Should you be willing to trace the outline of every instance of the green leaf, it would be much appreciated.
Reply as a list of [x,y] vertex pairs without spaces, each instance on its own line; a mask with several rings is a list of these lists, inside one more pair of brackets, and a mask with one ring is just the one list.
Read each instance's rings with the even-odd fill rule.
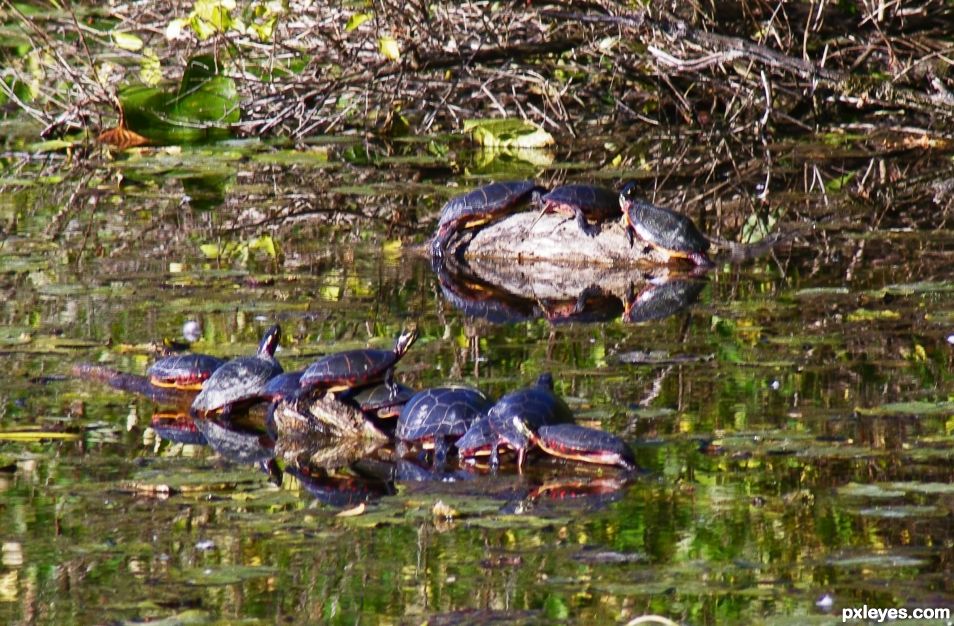
[[130,33],[113,31],[110,35],[115,46],[121,49],[135,52],[141,50],[143,47],[143,41],[137,36]]
[[157,143],[186,143],[226,138],[230,135],[230,125],[240,121],[237,91],[233,79],[218,74],[219,69],[212,55],[199,55],[189,61],[181,85],[174,95],[154,87],[137,86],[124,89],[120,93],[128,128]]
[[353,13],[347,23],[345,28],[346,32],[350,32],[358,28],[373,17],[373,13]]
[[549,595],[544,602],[544,612],[549,621],[561,621],[569,619],[569,610],[565,602],[560,597],[553,595]]
[[472,134],[474,140],[479,144],[486,147],[525,148],[538,148],[553,145],[555,142],[552,136],[546,131],[533,123],[514,118],[504,119],[484,119],[468,120],[464,122],[464,131]]
[[257,250],[263,252],[273,259],[278,256],[278,252],[277,245],[272,236],[266,234],[254,239],[249,242],[249,248],[252,250]]
[[379,38],[379,50],[384,57],[392,61],[400,61],[401,53],[397,40],[390,36],[386,35]]
[[834,192],[842,190],[855,176],[857,172],[850,172],[842,176],[828,181],[825,186],[828,191]]

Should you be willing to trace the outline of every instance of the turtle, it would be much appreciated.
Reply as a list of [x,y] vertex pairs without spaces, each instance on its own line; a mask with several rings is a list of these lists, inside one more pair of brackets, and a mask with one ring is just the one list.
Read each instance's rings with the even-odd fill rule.
[[374,417],[387,419],[397,417],[400,413],[402,408],[416,392],[405,385],[383,382],[360,389],[357,389],[339,398],[355,405],[365,414]]
[[448,243],[455,233],[463,229],[472,228],[485,224],[514,212],[521,207],[529,203],[534,194],[542,194],[548,190],[531,181],[508,181],[488,184],[462,195],[452,198],[442,208],[436,232],[430,244],[432,258],[441,258],[446,251]]
[[458,451],[458,457],[463,460],[490,455],[492,446],[497,443],[497,438],[490,426],[489,419],[485,414],[475,419],[465,433],[456,441],[455,446]]
[[382,381],[391,381],[392,393],[397,394],[397,389],[391,378],[391,371],[395,365],[404,355],[418,337],[417,328],[411,328],[402,332],[395,342],[393,349],[389,350],[373,349],[362,349],[340,352],[327,355],[310,364],[305,370],[300,381],[300,386],[304,389],[322,389],[326,391],[340,391]]
[[526,451],[532,444],[526,432],[535,432],[543,425],[563,423],[570,423],[574,420],[572,413],[565,403],[553,392],[553,378],[549,372],[540,375],[535,384],[505,395],[488,411],[489,426],[497,438],[498,445],[491,447],[490,463],[493,468],[499,464],[499,445],[505,445],[517,452],[518,468],[522,468]]
[[225,417],[233,408],[262,399],[265,387],[270,380],[284,372],[274,355],[281,336],[281,328],[276,324],[265,332],[255,355],[237,358],[229,361],[217,369],[204,384],[202,389],[192,402],[191,413],[195,416],[206,416],[219,412]]
[[623,214],[627,236],[631,246],[636,236],[664,255],[667,261],[672,258],[684,258],[701,267],[711,267],[715,265],[706,253],[711,245],[710,240],[702,234],[690,218],[665,208],[656,206],[636,198],[637,185],[634,180],[623,186],[619,196],[619,201]]
[[[600,223],[620,217],[621,211],[618,194],[608,188],[586,184],[570,184],[560,186],[543,195],[537,194],[533,196],[534,203],[541,208],[540,214],[530,227],[530,231],[545,213],[557,213],[574,216],[581,231],[592,238],[601,232]],[[592,226],[589,221],[596,222]]]
[[414,395],[404,406],[398,418],[395,435],[400,441],[409,444],[419,444],[423,449],[434,449],[434,468],[443,467],[449,443],[459,438],[467,432],[474,420],[485,414],[493,404],[480,390],[464,386],[446,386],[423,390]]
[[187,354],[173,354],[156,360],[147,370],[151,385],[159,387],[166,387],[184,390],[200,390],[207,379],[220,367],[227,361],[213,356],[196,353]]
[[622,439],[605,431],[573,424],[553,424],[541,426],[534,432],[527,428],[526,423],[520,422],[517,427],[542,450],[551,456],[596,464],[615,465],[627,470],[635,470],[637,466],[631,449]]

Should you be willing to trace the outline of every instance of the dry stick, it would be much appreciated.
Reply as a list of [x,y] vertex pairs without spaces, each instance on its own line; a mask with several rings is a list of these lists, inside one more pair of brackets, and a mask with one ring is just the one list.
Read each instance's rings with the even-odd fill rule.
[[814,86],[823,86],[835,92],[835,97],[841,101],[855,105],[871,105],[895,108],[907,108],[924,113],[933,114],[949,119],[954,119],[954,108],[941,105],[925,94],[910,89],[894,87],[889,80],[875,83],[852,77],[847,73],[826,68],[805,59],[798,59],[745,39],[712,33],[694,28],[680,20],[650,18],[645,11],[630,15],[591,15],[553,11],[542,11],[541,16],[585,22],[611,23],[639,29],[654,28],[671,39],[694,43],[716,52],[735,53],[760,62],[771,68],[787,72],[812,81]]

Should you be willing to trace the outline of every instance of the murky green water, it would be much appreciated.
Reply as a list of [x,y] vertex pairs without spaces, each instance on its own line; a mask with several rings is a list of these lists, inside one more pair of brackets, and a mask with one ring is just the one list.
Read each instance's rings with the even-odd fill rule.
[[[550,166],[531,165],[509,154],[495,159],[440,140],[380,145],[340,139],[318,141],[298,151],[245,141],[209,148],[150,150],[82,166],[53,155],[6,154],[0,197],[2,302],[0,416],[0,621],[7,623],[105,623],[165,619],[167,623],[485,623],[492,621],[618,623],[649,612],[687,623],[834,623],[845,606],[948,607],[952,605],[954,406],[954,241],[950,154],[922,150],[885,152],[874,138],[840,146],[772,145],[769,192],[764,201],[755,197],[766,179],[764,154],[738,164],[685,143],[598,142],[558,155]],[[133,373],[145,372],[155,342],[177,338],[190,318],[203,326],[197,351],[229,356],[252,352],[263,329],[277,320],[286,331],[279,358],[290,371],[331,350],[388,344],[406,322],[417,322],[423,335],[399,367],[400,381],[419,388],[451,381],[472,383],[496,397],[550,371],[580,421],[612,431],[632,443],[645,473],[620,487],[613,472],[542,463],[522,478],[510,472],[445,485],[401,481],[357,517],[339,517],[290,475],[277,487],[257,466],[232,463],[209,447],[162,440],[151,426],[153,402],[66,376],[73,364],[90,361]],[[431,233],[441,203],[482,176],[617,182],[636,175],[652,187],[659,171],[660,201],[671,205],[705,192],[707,215],[693,214],[707,231],[734,239],[755,217],[771,217],[790,237],[773,255],[709,271],[697,303],[669,317],[640,324],[625,323],[618,312],[596,323],[553,323],[544,316],[502,325],[464,314],[449,301],[426,260],[414,249]],[[458,511],[451,521],[431,513],[438,499]],[[835,601],[830,613],[815,605],[827,593]]]

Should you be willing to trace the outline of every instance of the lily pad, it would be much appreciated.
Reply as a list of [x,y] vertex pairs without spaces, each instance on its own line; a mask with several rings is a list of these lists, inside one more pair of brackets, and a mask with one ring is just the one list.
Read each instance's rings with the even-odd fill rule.
[[875,407],[866,408],[858,407],[854,410],[860,415],[869,416],[904,415],[922,416],[954,415],[954,402],[947,401],[941,402],[912,401],[908,402],[891,403]]
[[866,517],[890,518],[894,519],[915,518],[940,515],[944,514],[939,508],[932,506],[903,505],[897,506],[886,506],[870,507],[856,510],[857,514]]
[[181,572],[182,579],[189,584],[200,586],[218,586],[235,584],[247,580],[275,575],[278,571],[275,567],[230,565],[232,566],[187,569]]
[[873,498],[896,498],[905,496],[905,491],[889,489],[877,484],[868,484],[850,483],[837,489],[839,496]]

